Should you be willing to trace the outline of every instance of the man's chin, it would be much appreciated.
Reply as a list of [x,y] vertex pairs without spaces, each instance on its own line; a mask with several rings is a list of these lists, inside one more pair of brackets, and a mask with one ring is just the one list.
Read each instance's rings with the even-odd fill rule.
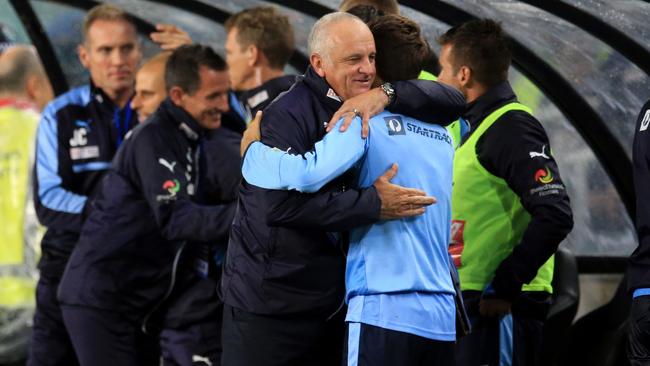
[[217,129],[221,127],[221,119],[217,119],[219,120],[211,120],[205,121],[202,123],[202,127],[206,129],[211,130]]

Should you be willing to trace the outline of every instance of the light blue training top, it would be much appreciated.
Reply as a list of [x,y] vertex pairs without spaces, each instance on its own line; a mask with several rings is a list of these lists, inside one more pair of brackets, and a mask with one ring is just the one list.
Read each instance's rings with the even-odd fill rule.
[[293,155],[257,142],[251,145],[245,155],[242,171],[247,182],[267,189],[297,190],[303,192],[316,192],[328,182],[355,166],[358,175],[357,184],[359,188],[369,187],[394,164],[398,163],[398,172],[391,182],[407,187],[417,188],[436,198],[438,203],[428,207],[422,216],[379,222],[351,230],[346,273],[346,299],[349,305],[347,320],[414,334],[431,339],[450,341],[455,339],[455,320],[454,289],[450,278],[447,248],[450,238],[452,171],[454,150],[451,138],[443,127],[429,124],[401,115],[384,112],[371,119],[369,137],[362,140],[360,119],[354,121],[347,132],[338,132],[338,127],[315,144],[313,151],[302,155]]

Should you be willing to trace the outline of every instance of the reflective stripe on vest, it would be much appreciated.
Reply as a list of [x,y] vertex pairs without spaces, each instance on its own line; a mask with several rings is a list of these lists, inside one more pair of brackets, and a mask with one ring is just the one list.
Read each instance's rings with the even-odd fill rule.
[[[468,140],[457,149],[454,161],[454,184],[452,194],[452,242],[449,249],[459,272],[462,290],[475,290],[482,291],[491,281],[498,266],[512,251],[519,242],[530,221],[530,215],[522,206],[519,198],[508,186],[504,180],[489,173],[479,162],[476,152],[476,143],[483,133],[503,115],[510,111],[517,110],[530,113],[530,109],[518,103],[510,103],[498,109],[485,118]],[[534,280],[521,288],[525,291],[541,291],[552,292],[552,283],[554,260],[552,256],[539,270]]]

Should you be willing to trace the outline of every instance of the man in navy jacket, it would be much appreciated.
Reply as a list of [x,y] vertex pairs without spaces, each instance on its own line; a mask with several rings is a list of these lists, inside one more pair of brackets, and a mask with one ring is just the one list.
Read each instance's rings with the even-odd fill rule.
[[228,109],[228,77],[225,62],[209,47],[195,45],[180,47],[171,55],[166,67],[166,83],[169,96],[146,124],[140,125],[124,143],[105,179],[62,280],[59,293],[65,323],[70,333],[75,351],[82,365],[146,365],[158,363],[156,348],[157,339],[144,334],[143,330],[150,329],[178,277],[194,269],[196,256],[192,255],[199,247],[195,242],[220,241],[227,235],[234,209],[232,204],[213,206],[201,205],[203,175],[202,170],[201,143],[206,131],[220,127],[222,113]]
[[[221,291],[224,301],[223,353],[222,364],[227,365],[285,365],[289,364],[330,365],[340,363],[344,328],[342,307],[344,294],[345,242],[339,232],[385,219],[412,216],[434,201],[421,191],[392,185],[385,174],[367,189],[349,189],[350,177],[345,175],[331,182],[314,194],[266,190],[243,182],[223,273]],[[311,149],[325,135],[325,125],[345,100],[369,90],[375,77],[375,48],[372,34],[361,20],[349,14],[334,13],[324,17],[315,24],[309,39],[311,65],[302,79],[266,109],[262,131],[262,143],[301,154]],[[464,107],[464,98],[454,89],[427,81],[428,85],[401,84],[387,87],[387,94],[411,91],[415,96],[402,95],[402,99],[411,102],[421,102],[425,86],[439,98],[428,99],[427,120],[453,121]]]

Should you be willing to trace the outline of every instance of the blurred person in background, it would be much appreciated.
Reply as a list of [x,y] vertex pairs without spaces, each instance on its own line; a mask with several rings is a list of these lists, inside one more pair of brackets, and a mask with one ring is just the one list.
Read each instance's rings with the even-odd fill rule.
[[[201,277],[209,277],[210,267],[206,243],[216,242],[225,245],[234,212],[234,204],[208,205],[204,199],[204,166],[210,163],[202,150],[202,141],[207,131],[221,127],[222,112],[228,110],[228,77],[225,62],[209,46],[190,45],[177,48],[170,56],[165,68],[165,83],[168,97],[146,123],[140,125],[127,139],[115,158],[114,163],[103,181],[95,203],[62,280],[59,292],[65,324],[68,328],[81,365],[157,365],[160,334],[164,365],[190,365],[194,362],[218,363],[220,353],[219,304],[213,283],[201,281]],[[206,300],[196,307],[196,299]],[[196,332],[188,331],[187,327],[195,327]]]
[[379,15],[389,14],[400,15],[399,4],[397,0],[343,0],[339,6],[338,10],[344,12],[348,12],[352,9],[358,6],[372,6],[378,11]]
[[38,249],[38,226],[33,206],[30,171],[33,161],[34,138],[40,114],[45,105],[53,98],[53,91],[35,49],[31,46],[15,45],[7,47],[0,55],[0,184],[3,188],[0,198],[0,212],[2,247],[0,253],[0,364],[11,363],[25,359],[35,304],[35,292],[37,276],[36,264]]
[[[220,362],[220,343],[222,303],[216,295],[216,288],[221,272],[220,267],[228,240],[207,243],[209,250],[201,261],[208,264],[209,272],[205,278],[195,278],[178,285],[168,301],[168,305],[164,310],[164,322],[160,336],[162,357],[166,364],[187,364],[195,357],[208,359],[215,365]],[[231,202],[236,199],[236,191],[241,179],[239,145],[239,134],[221,125],[218,129],[206,130],[202,145],[206,167],[203,167],[202,199],[204,204],[219,204]],[[132,101],[132,106],[142,123],[159,108],[160,104],[167,96],[165,77],[166,62],[171,53],[164,52],[145,61],[136,74],[135,96]],[[222,114],[222,121],[230,116]],[[233,139],[226,137],[231,135],[238,136]]]
[[167,96],[164,80],[165,64],[170,54],[169,52],[163,52],[150,58],[143,63],[138,70],[135,77],[135,94],[131,101],[131,107],[137,114],[139,123],[142,123],[152,114],[157,110],[160,104]]
[[269,104],[282,92],[288,89],[296,80],[296,76],[284,74],[284,69],[294,51],[294,38],[293,29],[287,16],[271,6],[261,6],[244,10],[231,16],[225,23],[227,35],[225,46],[231,84],[231,88],[234,90],[246,120],[250,121],[258,110],[262,110]]
[[73,365],[77,363],[75,355],[63,322],[56,294],[61,277],[72,251],[77,243],[82,226],[92,205],[92,198],[98,185],[111,163],[112,158],[129,130],[137,124],[136,115],[130,107],[136,67],[142,58],[134,21],[128,14],[116,6],[105,4],[96,6],[87,13],[83,25],[83,41],[78,48],[80,61],[90,74],[90,84],[74,89],[58,97],[45,108],[37,133],[36,144],[34,201],[39,220],[47,229],[41,242],[42,254],[39,264],[40,277],[36,293],[37,306],[34,318],[34,328],[28,365]]

